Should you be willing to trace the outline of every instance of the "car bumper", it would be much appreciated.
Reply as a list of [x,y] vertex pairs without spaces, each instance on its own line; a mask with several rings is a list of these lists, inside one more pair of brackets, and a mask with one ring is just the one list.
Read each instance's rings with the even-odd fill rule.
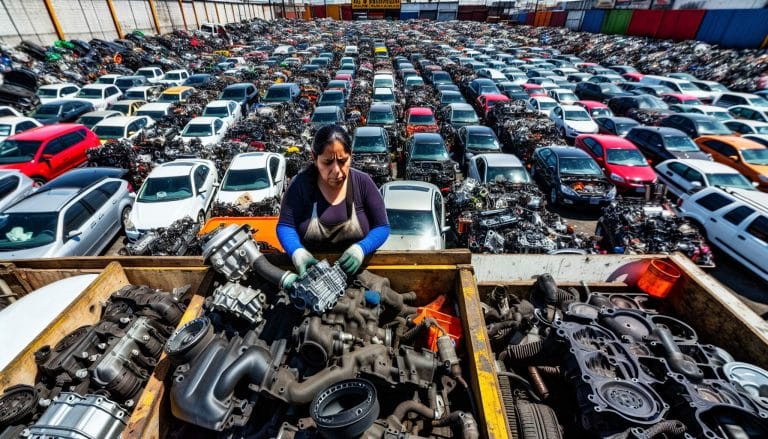
[[611,203],[614,198],[605,196],[597,196],[571,195],[560,192],[559,196],[561,204],[565,205],[580,206],[587,206],[602,207]]

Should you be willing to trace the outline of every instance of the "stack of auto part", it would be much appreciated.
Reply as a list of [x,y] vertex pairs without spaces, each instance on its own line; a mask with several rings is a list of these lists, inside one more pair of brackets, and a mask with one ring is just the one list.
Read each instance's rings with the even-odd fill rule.
[[134,242],[129,242],[120,252],[123,254],[131,256],[170,256],[199,255],[201,251],[198,237],[198,233],[202,226],[202,224],[188,217],[174,221],[168,228],[159,228],[148,231]]
[[679,250],[700,266],[714,267],[714,258],[712,252],[697,227],[687,220],[677,215],[661,201],[646,202],[645,200],[624,198],[615,201],[603,208],[595,234],[601,237],[601,248],[612,253],[635,254],[670,254]]
[[[512,429],[549,438],[572,437],[638,438],[655,437],[759,438],[768,435],[768,407],[764,394],[759,391],[768,378],[768,372],[749,364],[738,363],[724,350],[700,342],[695,331],[684,322],[656,311],[650,298],[643,294],[610,294],[559,288],[552,276],[545,274],[537,279],[527,299],[520,299],[502,287],[495,288],[484,301],[484,315],[493,350],[497,353],[501,389]],[[536,412],[536,420],[525,419],[532,412]]]
[[[247,228],[231,226],[216,233],[204,247],[204,256],[226,280],[205,303],[205,315],[186,324],[169,338],[165,349],[176,368],[170,390],[171,413],[181,422],[173,430],[172,437],[189,437],[212,431],[235,438],[265,435],[269,437],[382,438],[388,437],[477,438],[479,433],[462,368],[461,351],[450,334],[435,318],[416,319],[415,293],[400,294],[391,288],[388,279],[365,271],[349,279],[338,266],[321,261],[287,291],[276,288],[287,274],[266,261]],[[427,334],[437,333],[434,351],[427,342]]]
[[[140,393],[152,373],[166,341],[179,322],[185,310],[184,297],[189,288],[182,288],[172,294],[142,286],[128,285],[113,293],[103,308],[101,320],[95,324],[83,326],[70,333],[54,346],[44,346],[35,353],[37,376],[35,386],[19,385],[8,388],[0,398],[2,437],[96,437],[105,439],[118,438],[137,402]],[[69,436],[77,431],[78,436]]]
[[523,163],[528,163],[535,149],[541,146],[558,145],[565,145],[565,140],[558,131],[552,120],[527,106],[525,101],[518,100],[507,102],[501,102],[492,108],[487,118],[487,123],[495,132],[504,150],[512,153],[519,157]]
[[281,199],[278,197],[271,197],[254,203],[248,196],[244,196],[232,203],[214,202],[211,212],[211,217],[261,217],[278,216],[280,207]]
[[453,191],[446,197],[447,219],[458,238],[459,245],[465,246],[475,253],[550,253],[566,249],[578,251],[590,251],[595,247],[592,238],[582,233],[575,233],[562,219],[558,214],[547,211],[544,207],[543,196],[535,184],[500,182],[480,184],[471,179],[466,179],[462,183],[455,185]]
[[131,185],[134,188],[140,188],[152,168],[152,163],[149,157],[140,154],[140,150],[129,141],[125,140],[109,140],[103,145],[97,148],[92,148],[86,151],[89,166],[106,167],[114,167],[124,169],[127,171],[124,177]]

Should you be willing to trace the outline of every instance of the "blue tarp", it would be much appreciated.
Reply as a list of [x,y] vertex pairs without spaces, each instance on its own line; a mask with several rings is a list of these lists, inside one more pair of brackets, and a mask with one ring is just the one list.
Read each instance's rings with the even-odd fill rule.
[[599,33],[601,30],[605,14],[605,10],[589,10],[586,11],[582,22],[581,31],[586,32],[595,33]]
[[521,24],[525,24],[527,13],[520,13],[518,16],[518,22]]

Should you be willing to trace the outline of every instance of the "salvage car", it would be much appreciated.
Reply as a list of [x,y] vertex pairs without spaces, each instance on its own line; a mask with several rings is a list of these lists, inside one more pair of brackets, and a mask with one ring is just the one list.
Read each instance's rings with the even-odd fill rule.
[[548,202],[554,206],[561,204],[600,207],[609,204],[615,197],[617,192],[616,188],[604,175],[598,164],[585,152],[574,147],[556,146],[549,146],[536,149],[531,160],[531,174],[534,179],[548,196]]
[[597,133],[599,129],[598,125],[594,121],[586,110],[579,106],[575,105],[561,105],[552,109],[549,116],[561,134],[566,140],[571,141],[581,134]]
[[119,117],[123,115],[120,112],[111,110],[105,110],[101,111],[92,111],[84,114],[77,119],[76,123],[81,124],[91,129],[98,123],[108,118],[115,117]]
[[284,155],[271,152],[245,152],[237,155],[232,159],[222,180],[221,185],[215,196],[215,202],[224,203],[237,203],[242,204],[257,203],[269,198],[282,196],[285,186],[286,159]]
[[75,97],[76,99],[88,102],[92,104],[96,110],[105,110],[110,106],[118,101],[122,97],[122,93],[115,85],[97,84],[92,84],[82,87]]
[[92,130],[98,137],[102,144],[110,140],[119,140],[124,139],[131,140],[135,139],[147,129],[154,125],[154,121],[149,116],[119,116],[105,119],[95,125]]
[[7,116],[5,117],[0,117],[0,141],[4,140],[10,136],[21,133],[28,130],[42,126],[42,124],[36,120],[28,117]]
[[697,144],[704,152],[709,154],[716,161],[736,169],[753,182],[763,191],[768,192],[768,149],[765,145],[746,137],[726,136],[703,136],[695,140]]
[[450,187],[454,182],[458,164],[450,159],[444,140],[441,135],[436,133],[421,133],[416,133],[407,140],[405,147],[405,157],[404,161],[405,179],[427,181],[437,185],[441,189]]
[[203,146],[208,145],[214,145],[222,141],[228,128],[227,123],[218,117],[206,117],[200,116],[190,120],[179,135],[180,139],[187,143],[195,139],[199,140]]
[[503,181],[514,183],[531,183],[532,181],[527,170],[520,160],[512,154],[498,153],[491,154],[478,154],[470,158],[467,165],[467,178],[473,179],[481,183],[487,183]]
[[596,117],[594,119],[599,129],[599,133],[606,134],[610,134],[618,136],[624,136],[634,127],[640,126],[639,122],[633,119],[624,117]]
[[36,190],[34,181],[19,171],[20,170],[9,169],[0,170],[0,212],[8,207],[25,198]]
[[721,122],[709,116],[691,113],[676,114],[665,117],[659,122],[659,126],[675,128],[685,133],[693,139],[706,135],[731,135],[732,131]]
[[494,132],[490,127],[479,125],[469,125],[459,128],[456,134],[456,150],[454,154],[454,159],[459,162],[462,167],[466,167],[467,161],[471,159],[474,155],[492,153],[501,153],[501,146]]
[[225,121],[230,127],[241,120],[243,114],[240,103],[230,100],[213,100],[207,104],[203,111],[202,116],[209,117],[217,117]]
[[642,154],[631,142],[620,137],[605,135],[579,135],[575,141],[575,146],[589,154],[601,168],[608,179],[616,186],[618,191],[624,193],[636,193],[645,194],[646,186],[656,182],[656,173]]
[[50,102],[39,107],[30,116],[34,118],[44,125],[48,125],[66,122],[73,122],[86,113],[94,111],[94,105],[85,101],[74,99],[68,100],[59,100]]
[[72,256],[97,256],[111,245],[111,241],[122,229],[124,220],[130,213],[133,199],[129,183],[119,178],[124,174],[123,170],[111,168],[89,168],[70,171],[42,187],[38,191],[13,205],[0,211],[0,255],[3,259],[40,258]]
[[37,96],[39,97],[41,105],[52,101],[60,99],[66,99],[75,97],[81,89],[76,84],[68,83],[59,83],[57,84],[52,84],[40,86],[37,90]]
[[200,159],[179,159],[159,165],[153,169],[139,190],[133,208],[126,222],[125,232],[128,239],[134,241],[150,230],[170,226],[174,221],[187,217],[191,218],[201,224],[204,223],[207,212],[215,196],[214,192],[219,184],[215,165],[212,161]]
[[711,157],[700,150],[696,143],[683,132],[675,128],[661,127],[653,127],[642,126],[631,129],[624,137],[638,147],[645,157],[649,159],[654,165],[666,160],[674,158],[697,159],[709,160]]
[[380,250],[440,250],[445,249],[445,235],[450,229],[446,224],[444,199],[438,187],[433,184],[420,181],[405,181],[387,182],[381,188],[390,228],[390,234]]
[[751,182],[734,168],[712,161],[692,159],[671,159],[657,165],[659,180],[666,185],[668,192],[679,198],[684,197],[704,188],[711,186],[730,188],[737,188],[745,190],[755,190]]

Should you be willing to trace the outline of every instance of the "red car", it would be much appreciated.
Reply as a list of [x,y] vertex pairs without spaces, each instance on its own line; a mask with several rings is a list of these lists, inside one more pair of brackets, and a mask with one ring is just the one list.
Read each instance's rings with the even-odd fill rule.
[[542,96],[549,97],[545,89],[541,86],[537,84],[531,84],[527,83],[521,85],[526,93],[531,97]]
[[494,105],[500,102],[505,102],[511,100],[506,95],[500,94],[491,93],[481,95],[477,98],[476,103],[477,108],[481,110],[486,117]]
[[343,73],[341,74],[336,74],[334,78],[334,80],[344,80],[348,82],[349,82],[350,86],[354,86],[354,80],[351,74]]
[[80,124],[56,124],[36,128],[7,138],[0,143],[0,169],[16,169],[34,180],[35,184],[40,185],[73,168],[80,166],[87,161],[86,150],[100,146],[99,138],[89,129]]
[[702,105],[702,102],[695,96],[685,94],[673,93],[665,93],[661,95],[661,99],[668,104],[697,105]]
[[628,81],[633,82],[640,82],[644,75],[640,73],[636,72],[631,72],[633,73],[626,73],[622,75],[620,75]]
[[439,127],[432,109],[424,107],[414,107],[408,109],[405,114],[406,128],[406,138],[418,132],[421,133],[435,133],[439,132]]
[[581,106],[586,109],[593,119],[599,117],[610,117],[614,116],[613,112],[607,105],[603,103],[598,101],[585,100],[581,100],[576,102],[573,104]]
[[629,192],[644,193],[646,189],[645,185],[650,184],[656,181],[657,175],[647,160],[635,145],[625,139],[617,136],[597,134],[584,134],[576,137],[575,146],[581,149],[590,155],[602,169],[606,177],[617,187],[617,191],[625,193]]

